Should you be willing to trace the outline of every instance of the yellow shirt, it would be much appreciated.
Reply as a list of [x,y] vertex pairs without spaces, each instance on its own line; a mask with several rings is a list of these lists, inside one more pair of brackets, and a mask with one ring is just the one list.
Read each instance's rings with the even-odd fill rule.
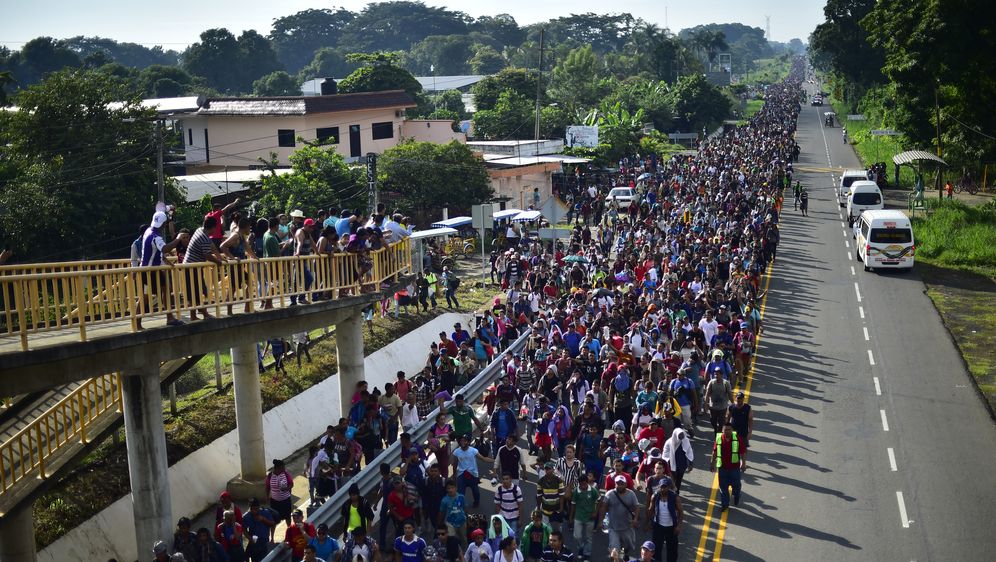
[[354,506],[350,506],[349,514],[348,529],[355,529],[361,527],[361,517],[358,510],[358,506]]

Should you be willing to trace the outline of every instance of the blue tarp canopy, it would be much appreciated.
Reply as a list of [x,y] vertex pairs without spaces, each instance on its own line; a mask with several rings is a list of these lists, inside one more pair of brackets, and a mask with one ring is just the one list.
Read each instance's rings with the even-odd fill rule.
[[509,219],[521,213],[523,211],[520,209],[507,209],[493,212],[493,220],[500,220]]
[[472,224],[473,217],[463,216],[461,217],[456,217],[432,223],[431,227],[434,228],[460,228],[459,227]]
[[541,212],[536,210],[527,210],[519,213],[512,218],[512,222],[526,222],[538,220],[541,216]]

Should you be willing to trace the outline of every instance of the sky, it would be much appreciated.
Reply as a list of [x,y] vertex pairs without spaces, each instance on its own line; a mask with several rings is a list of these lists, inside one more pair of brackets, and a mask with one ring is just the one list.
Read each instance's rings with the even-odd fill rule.
[[[310,8],[340,7],[359,12],[368,2],[364,0],[342,0],[327,2],[315,0],[94,0],[83,2],[76,0],[26,0],[7,2],[0,20],[0,43],[16,50],[25,42],[39,36],[66,38],[78,35],[97,36],[179,50],[196,41],[203,30],[224,26],[237,35],[247,29],[254,29],[264,35],[268,34],[274,19]],[[465,12],[474,17],[508,12],[521,26],[575,13],[626,11],[639,18],[668,27],[674,32],[700,24],[737,22],[765,29],[765,14],[770,16],[771,40],[785,42],[797,37],[805,41],[815,26],[823,21],[824,0],[633,0],[617,3],[600,0],[501,0],[426,0],[426,4]]]

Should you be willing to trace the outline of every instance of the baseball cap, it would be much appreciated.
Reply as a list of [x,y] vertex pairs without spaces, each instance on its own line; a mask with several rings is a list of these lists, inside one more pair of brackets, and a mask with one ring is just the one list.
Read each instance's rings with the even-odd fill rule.
[[480,529],[475,529],[470,533],[471,538],[483,537],[484,536],[484,532]]
[[750,327],[748,326],[750,325],[746,322],[742,322],[741,321],[740,326],[741,329]]
[[309,218],[305,220],[303,224],[305,227],[309,227],[315,225],[315,221],[313,219]]
[[656,551],[656,547],[655,544],[651,541],[646,541],[642,544],[642,548],[652,551]]
[[553,461],[548,461],[544,464],[544,468],[547,469],[554,469],[556,465],[555,464]]
[[625,477],[621,476],[617,476],[613,479],[615,483],[627,483],[627,481]]
[[167,222],[168,218],[167,214],[162,211],[158,211],[154,213],[151,224],[154,228],[159,228],[163,226]]
[[739,391],[736,395],[737,398],[745,397],[745,393],[743,391]]
[[152,550],[153,554],[163,554],[167,553],[168,548],[165,542],[160,540],[155,543]]

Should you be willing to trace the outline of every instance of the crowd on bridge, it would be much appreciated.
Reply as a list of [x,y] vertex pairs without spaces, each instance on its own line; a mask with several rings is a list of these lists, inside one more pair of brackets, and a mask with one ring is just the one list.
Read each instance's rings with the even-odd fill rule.
[[[783,189],[791,183],[795,125],[800,106],[800,68],[784,82],[767,87],[764,107],[748,122],[705,140],[695,155],[623,157],[613,175],[578,175],[571,195],[594,212],[578,212],[569,241],[553,247],[522,237],[493,255],[493,274],[503,293],[469,326],[458,325],[431,343],[423,370],[410,376],[403,372],[381,391],[359,384],[346,415],[317,440],[304,467],[313,506],[345,486],[350,497],[334,527],[312,525],[290,504],[293,475],[279,458],[266,478],[267,497],[252,501],[243,512],[225,493],[220,499],[215,527],[192,531],[190,520],[181,519],[175,537],[156,546],[157,560],[240,560],[262,560],[276,540],[287,543],[295,560],[427,562],[566,562],[610,555],[613,560],[674,561],[685,517],[682,492],[684,476],[694,468],[719,472],[721,510],[739,504],[754,420],[745,394],[762,325],[763,273],[777,255]],[[397,440],[403,453],[399,466],[380,465],[381,485],[374,498],[363,497],[351,478]],[[501,373],[479,405],[468,403],[460,388],[492,361],[501,361]],[[598,203],[614,185],[631,185],[639,196],[629,205]],[[441,406],[426,442],[414,442],[408,430],[430,417]],[[607,551],[595,551],[592,540],[599,530],[607,532]],[[493,496],[482,498],[482,479],[492,478]],[[512,343],[527,333],[526,347],[512,350]],[[288,524],[284,537],[274,534],[280,520]]]

